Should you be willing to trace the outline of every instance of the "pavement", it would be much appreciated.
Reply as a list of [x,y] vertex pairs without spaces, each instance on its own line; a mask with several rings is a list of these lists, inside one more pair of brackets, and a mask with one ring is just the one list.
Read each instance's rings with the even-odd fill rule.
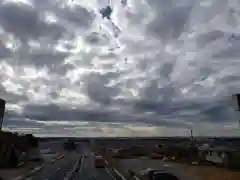
[[111,174],[107,168],[101,168],[95,169],[95,167],[92,167],[92,162],[91,158],[85,157],[83,158],[82,164],[79,170],[74,175],[74,176],[73,180],[77,180],[81,179],[88,180],[92,180],[96,177],[97,180],[115,180],[115,179],[112,174]]
[[71,154],[65,155],[65,159],[64,157],[63,159],[51,164],[44,164],[40,171],[35,173],[27,178],[25,179],[30,180],[64,180],[72,170],[74,166],[78,161],[80,158],[81,160],[81,156],[77,154]]
[[77,180],[81,179],[86,180],[94,180],[96,176],[96,178],[98,180],[124,180],[121,178],[116,174],[115,173],[111,167],[101,168],[95,168],[94,163],[94,155],[93,155],[91,150],[87,148],[86,147],[84,151],[83,149],[83,156],[81,161],[81,165],[77,169],[72,178],[72,180]]
[[[63,150],[62,146],[59,145],[60,143],[53,142],[55,143],[50,143],[42,145],[42,149],[49,147],[52,152],[51,146],[53,146],[55,152],[63,154],[62,158],[60,158],[52,162],[45,159],[45,161],[31,172],[22,174],[12,179],[13,180],[77,180],[81,179],[86,180],[93,180],[96,175],[97,180],[124,180],[115,173],[111,167],[101,168],[95,168],[94,164],[95,156],[91,149],[88,145],[79,147],[78,151],[73,151],[69,152]],[[50,150],[45,150],[48,151]]]
[[161,169],[165,171],[175,175],[176,176],[181,180],[199,180],[200,178],[194,176],[186,171],[186,167],[183,165],[171,162],[159,160],[149,159],[142,159],[138,158],[136,159],[128,159],[116,160],[118,165],[121,169],[121,171],[123,174],[127,173],[128,170],[131,170],[137,173],[146,168]]

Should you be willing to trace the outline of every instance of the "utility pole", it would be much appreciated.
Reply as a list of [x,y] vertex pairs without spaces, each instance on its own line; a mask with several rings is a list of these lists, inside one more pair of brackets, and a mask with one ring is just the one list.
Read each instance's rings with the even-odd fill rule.
[[194,130],[190,129],[190,136],[191,142],[193,139],[193,131]]
[[[236,113],[237,111],[237,115],[239,118],[240,108],[240,94],[235,94],[233,95],[232,96],[233,102]],[[238,127],[240,127],[240,120],[238,120],[238,121],[237,124],[238,122]]]
[[6,104],[5,100],[1,99],[0,100],[0,131],[2,131],[2,127],[4,114],[5,110],[5,104]]

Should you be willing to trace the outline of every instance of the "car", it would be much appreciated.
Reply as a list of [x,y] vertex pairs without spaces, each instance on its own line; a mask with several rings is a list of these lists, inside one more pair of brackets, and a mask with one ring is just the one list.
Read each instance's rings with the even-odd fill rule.
[[163,159],[163,155],[157,154],[158,153],[153,153],[150,155],[151,159]]
[[100,157],[96,157],[95,162],[95,167],[98,168],[104,168],[106,164],[106,162],[104,158]]
[[178,178],[174,175],[170,173],[164,172],[158,174],[157,175],[152,177],[152,180],[179,180],[179,178]]
[[150,180],[179,180],[176,176],[170,173],[163,171],[165,170],[160,169],[156,169],[146,168],[147,169],[143,169],[140,173],[140,176]]
[[77,146],[76,142],[75,142],[71,140],[66,140],[68,141],[64,142],[64,149],[67,150],[74,150],[78,147]]

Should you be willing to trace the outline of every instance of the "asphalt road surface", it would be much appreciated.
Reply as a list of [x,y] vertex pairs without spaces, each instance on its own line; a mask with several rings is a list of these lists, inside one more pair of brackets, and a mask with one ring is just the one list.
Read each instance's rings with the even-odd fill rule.
[[[105,168],[95,168],[94,163],[95,159],[95,155],[94,155],[92,150],[88,144],[81,144],[76,151],[69,152],[64,150],[62,147],[62,142],[45,142],[40,145],[40,150],[50,149],[51,152],[59,153],[64,154],[63,158],[52,162],[50,161],[44,161],[41,170],[38,171],[24,178],[24,180],[81,180],[94,180],[96,176],[96,180],[120,180],[118,175],[113,172],[112,168],[107,167]],[[69,173],[71,175],[69,178]]]
[[135,172],[140,172],[141,170],[146,168],[161,169],[165,171],[175,175],[176,176],[181,180],[199,180],[199,178],[198,177],[194,177],[190,174],[187,173],[186,168],[184,165],[179,164],[165,161],[148,159],[126,159],[124,160],[119,160],[120,165],[123,167],[124,167],[125,171],[132,170]]
[[119,176],[118,178],[111,170],[112,169],[107,167],[105,168],[95,168],[94,163],[94,156],[91,151],[90,148],[85,147],[83,151],[83,155],[81,163],[81,165],[74,174],[73,179],[74,180],[94,180],[96,177],[96,180],[119,180]]
[[81,157],[81,155],[73,153],[74,154],[66,154],[64,159],[57,161],[54,163],[50,164],[46,164],[44,165],[42,170],[36,173],[32,176],[26,179],[29,180],[62,180],[67,176],[68,172],[72,170],[74,166]]
[[84,157],[82,163],[82,164],[79,169],[80,170],[75,173],[73,180],[94,180],[96,176],[96,179],[98,180],[116,180],[107,168],[96,168],[91,166],[93,166],[92,159],[89,157]]

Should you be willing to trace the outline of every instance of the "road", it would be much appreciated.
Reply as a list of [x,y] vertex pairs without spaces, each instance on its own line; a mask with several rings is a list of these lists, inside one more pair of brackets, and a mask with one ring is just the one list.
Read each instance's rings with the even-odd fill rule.
[[[64,158],[53,163],[45,163],[43,164],[43,168],[39,171],[25,179],[28,180],[67,180],[80,180],[93,180],[96,175],[97,180],[119,180],[119,176],[118,178],[116,174],[113,173],[111,168],[100,168],[96,169],[94,165],[94,156],[91,149],[86,145],[87,146],[82,146],[80,150],[77,152],[65,152],[65,154]],[[69,174],[71,174],[70,178],[67,178]]]
[[108,167],[104,168],[95,168],[94,163],[94,155],[93,155],[91,150],[89,147],[85,146],[83,152],[83,159],[82,157],[81,165],[74,174],[73,179],[73,180],[77,180],[81,179],[86,180],[92,180],[96,177],[97,180],[119,180],[119,176],[118,178],[117,175],[112,172],[112,169]]
[[73,180],[77,180],[81,179],[88,180],[93,180],[95,176],[97,180],[115,180],[116,178],[111,174],[110,169],[106,168],[101,168],[95,169],[95,168],[91,166],[93,166],[92,159],[89,157],[84,156],[81,167],[79,169],[75,174]]
[[77,154],[73,153],[75,154],[65,154],[65,156],[63,159],[59,160],[54,163],[48,163],[44,164],[42,169],[38,172],[37,172],[27,179],[28,180],[63,180],[67,175],[73,168],[74,166],[78,161],[81,157],[82,156]]
[[165,171],[175,175],[181,180],[199,180],[199,178],[194,176],[186,171],[186,166],[181,164],[159,160],[147,159],[143,159],[137,158],[139,159],[130,159],[120,160],[118,161],[119,165],[123,167],[122,169],[126,171],[127,172],[128,170],[132,170],[135,172],[140,172],[141,170],[146,168],[161,169]]

